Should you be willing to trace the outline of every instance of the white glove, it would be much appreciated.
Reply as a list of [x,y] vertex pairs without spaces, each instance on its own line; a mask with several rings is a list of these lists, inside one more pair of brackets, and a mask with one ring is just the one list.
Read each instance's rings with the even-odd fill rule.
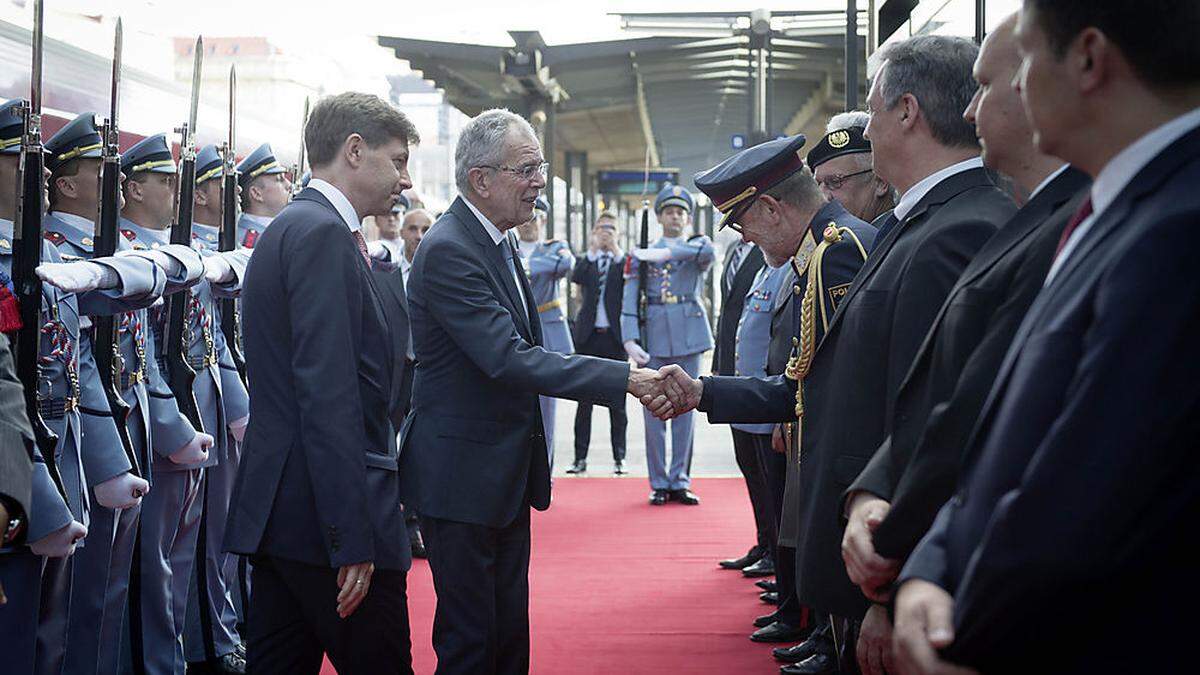
[[634,340],[628,340],[623,343],[627,355],[639,366],[645,366],[650,359],[650,355],[642,349],[638,343]]
[[182,273],[183,269],[182,263],[174,257],[159,250],[152,249],[132,250],[127,249],[116,252],[116,256],[123,257],[139,257],[148,259],[164,270],[167,276],[173,278]]
[[390,260],[391,254],[387,247],[381,242],[377,240],[366,242],[368,256],[375,260],[386,261]]
[[54,558],[64,558],[72,555],[75,550],[77,542],[87,536],[88,529],[82,523],[72,520],[70,523],[38,540],[29,544],[31,551],[36,555]]
[[243,440],[249,419],[249,415],[247,415],[242,418],[230,422],[228,426],[229,432],[236,442],[241,443]]
[[209,255],[202,258],[205,279],[213,284],[222,284],[227,283],[235,278],[234,271],[231,265],[226,261],[222,255]]
[[648,262],[665,262],[671,259],[671,251],[666,248],[636,248],[631,252],[637,260]]
[[102,506],[112,509],[121,509],[130,508],[140,503],[141,497],[149,491],[149,483],[131,473],[127,472],[96,485],[94,489],[97,502]]
[[119,275],[107,266],[85,261],[81,262],[55,263],[44,263],[38,266],[35,271],[42,280],[66,293],[81,293],[98,289],[116,288],[120,280]]
[[170,460],[175,464],[186,465],[196,464],[206,461],[208,457],[208,450],[214,443],[213,437],[207,433],[197,432],[193,439],[169,456]]

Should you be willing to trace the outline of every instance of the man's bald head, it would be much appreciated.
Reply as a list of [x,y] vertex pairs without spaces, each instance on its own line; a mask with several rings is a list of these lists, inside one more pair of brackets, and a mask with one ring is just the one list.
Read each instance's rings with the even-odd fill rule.
[[432,225],[434,219],[424,208],[416,208],[405,213],[400,230],[400,237],[404,242],[404,256],[411,260],[422,238]]

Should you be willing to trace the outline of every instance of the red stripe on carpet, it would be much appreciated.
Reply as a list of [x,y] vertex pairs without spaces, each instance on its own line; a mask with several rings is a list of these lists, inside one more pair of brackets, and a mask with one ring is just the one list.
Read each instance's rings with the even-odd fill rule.
[[[716,560],[743,554],[753,540],[753,520],[742,479],[696,479],[693,488],[704,502],[695,508],[671,503],[657,508],[647,505],[648,488],[644,479],[556,479],[551,510],[533,515],[531,582],[532,673],[592,674],[682,672],[719,674],[775,671],[769,647],[748,641],[752,618],[774,609],[757,600],[758,589],[738,573],[719,569]],[[436,663],[430,640],[435,599],[428,564],[417,560],[408,578],[414,665],[417,674],[433,673]],[[332,675],[335,671],[327,661],[322,675]]]

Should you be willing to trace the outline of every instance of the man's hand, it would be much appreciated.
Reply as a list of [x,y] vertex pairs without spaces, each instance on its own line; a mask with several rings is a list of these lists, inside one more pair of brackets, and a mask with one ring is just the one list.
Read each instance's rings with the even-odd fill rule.
[[665,381],[665,390],[674,410],[675,417],[696,408],[699,404],[703,391],[703,383],[687,374],[679,365],[671,364],[662,368],[658,371]]
[[925,580],[913,579],[906,582],[897,590],[893,647],[896,672],[902,675],[973,675],[976,671],[943,661],[937,651],[953,643],[953,598],[942,588]]
[[863,675],[884,675],[888,673],[895,673],[892,642],[892,625],[883,606],[872,603],[862,622],[857,643],[857,661]]
[[366,242],[367,251],[370,258],[380,261],[389,261],[391,257],[389,249],[381,242],[377,240]]
[[339,591],[337,598],[337,612],[340,618],[344,619],[352,614],[366,597],[375,566],[370,562],[366,562],[344,566],[339,569],[337,580]]
[[642,349],[635,340],[626,340],[623,344],[625,350],[630,359],[639,367],[644,366],[650,361],[650,355]]
[[170,455],[169,459],[175,464],[186,465],[194,464],[206,461],[208,457],[208,450],[214,443],[213,437],[207,433],[197,432],[191,441]]
[[94,489],[96,500],[100,505],[114,510],[130,508],[140,503],[142,496],[149,492],[149,483],[131,473],[127,472],[96,485]]
[[784,435],[784,425],[780,424],[775,426],[772,433],[772,448],[776,453],[783,454],[787,454],[787,444]]
[[98,289],[115,288],[119,283],[119,276],[108,267],[87,261],[63,263],[43,263],[36,268],[35,272],[42,281],[67,293],[81,293]]
[[220,255],[207,255],[202,258],[202,262],[204,269],[204,276],[207,281],[213,284],[222,284],[227,283],[235,278],[234,272],[232,266]]
[[73,554],[78,541],[86,537],[88,530],[82,523],[72,520],[70,523],[38,540],[29,543],[31,551],[36,555],[53,558],[64,558]]
[[899,573],[902,561],[882,557],[876,553],[873,543],[873,532],[883,520],[890,508],[890,504],[874,495],[859,491],[851,497],[848,523],[845,530],[841,548],[848,575],[851,581],[860,587],[868,598],[877,602],[887,602],[889,594],[888,586]]
[[249,419],[249,414],[239,419],[233,421],[228,424],[229,432],[236,442],[241,443],[244,438]]

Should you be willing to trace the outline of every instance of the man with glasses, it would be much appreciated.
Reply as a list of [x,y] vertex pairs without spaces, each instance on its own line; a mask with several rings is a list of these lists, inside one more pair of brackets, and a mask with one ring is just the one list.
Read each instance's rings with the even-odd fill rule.
[[837,114],[828,121],[826,134],[807,154],[807,163],[826,198],[840,202],[853,216],[871,223],[895,206],[895,194],[891,186],[874,172],[871,143],[863,135],[870,117],[865,111],[850,111]]

